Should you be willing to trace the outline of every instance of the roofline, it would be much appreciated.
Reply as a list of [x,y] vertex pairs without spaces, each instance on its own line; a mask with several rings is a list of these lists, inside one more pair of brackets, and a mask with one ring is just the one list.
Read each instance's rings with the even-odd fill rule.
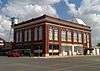
[[57,23],[61,22],[60,24],[64,25],[68,25],[66,24],[61,23],[63,22],[66,23],[70,23],[70,25],[68,26],[75,25],[73,26],[77,25],[76,26],[84,27],[91,31],[90,27],[85,25],[80,24],[70,21],[63,20],[55,17],[49,16],[45,14],[41,16],[36,18],[33,18],[29,20],[18,23],[19,24],[14,24],[14,27],[24,24],[36,21],[41,20],[43,21],[41,22],[52,22]]
[[15,26],[20,25],[24,23],[25,25],[25,23],[29,23],[36,20],[43,19],[47,17],[48,18],[50,18],[62,21],[71,23],[72,24],[78,25],[90,28],[89,26],[84,25],[80,24],[70,21],[65,20],[58,18],[46,15],[47,14],[45,14],[41,16],[36,18],[33,18],[29,20],[20,22],[20,23],[13,25]]
[[56,19],[61,21],[68,22],[72,24],[78,25],[90,28],[91,27],[81,24],[70,21],[65,20],[58,18],[46,15],[46,17],[53,18],[51,19]]
[[15,24],[13,25],[15,26],[20,25],[24,23],[25,25],[25,23],[29,23],[33,21],[39,20],[45,18],[46,18],[47,15],[43,14],[45,15],[43,15],[39,17],[33,18],[29,20],[20,22],[21,23]]

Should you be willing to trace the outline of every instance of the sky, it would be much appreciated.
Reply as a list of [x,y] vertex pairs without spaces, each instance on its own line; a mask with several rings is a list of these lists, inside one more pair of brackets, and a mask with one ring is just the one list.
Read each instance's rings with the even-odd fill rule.
[[70,20],[73,19],[73,16],[82,19],[86,24],[87,25],[91,27],[92,31],[92,42],[94,45],[99,42],[100,42],[100,38],[99,40],[100,34],[99,35],[100,31],[100,20],[99,22],[100,18],[100,0],[0,0],[0,37],[1,37],[7,41],[9,41],[9,33],[11,26],[10,28],[11,23],[10,19],[11,17],[15,17],[19,19],[20,22],[23,21],[33,18],[38,17],[44,14],[45,14],[56,17],[62,19],[66,20]]

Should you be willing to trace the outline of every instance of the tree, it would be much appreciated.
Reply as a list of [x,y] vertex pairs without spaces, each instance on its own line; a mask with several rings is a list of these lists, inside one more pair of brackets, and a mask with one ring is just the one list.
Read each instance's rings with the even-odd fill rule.
[[100,47],[100,43],[96,43],[98,44],[95,46]]

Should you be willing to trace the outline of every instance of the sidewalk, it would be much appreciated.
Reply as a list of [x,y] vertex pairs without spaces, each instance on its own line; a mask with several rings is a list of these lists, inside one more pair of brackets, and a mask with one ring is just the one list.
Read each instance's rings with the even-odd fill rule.
[[54,56],[42,57],[17,57],[20,58],[62,58],[75,57],[83,57],[90,56],[88,57],[93,56],[100,56],[98,55],[78,55],[76,56]]

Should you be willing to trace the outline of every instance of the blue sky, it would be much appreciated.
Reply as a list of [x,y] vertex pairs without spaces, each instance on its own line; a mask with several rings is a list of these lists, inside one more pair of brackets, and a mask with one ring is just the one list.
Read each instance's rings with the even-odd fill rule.
[[[72,15],[68,13],[69,8],[67,7],[64,1],[64,0],[61,1],[61,2],[56,5],[56,9],[58,13],[61,18],[66,20],[67,19],[71,19],[73,16]],[[69,0],[70,3],[74,3],[78,9],[79,6],[80,8],[81,1],[83,0]]]

